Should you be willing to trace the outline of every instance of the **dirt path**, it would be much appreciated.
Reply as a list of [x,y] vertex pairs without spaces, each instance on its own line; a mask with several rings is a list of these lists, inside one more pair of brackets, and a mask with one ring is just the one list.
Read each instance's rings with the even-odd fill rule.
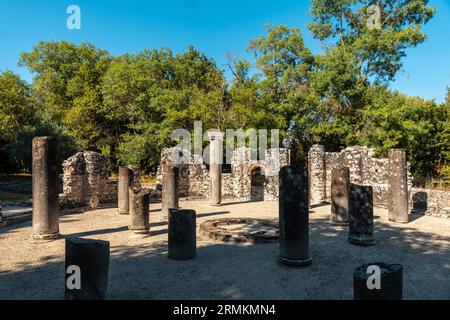
[[[311,210],[310,235],[310,248],[313,264],[309,269],[292,269],[280,266],[276,262],[278,251],[278,243],[243,245],[229,244],[213,241],[198,235],[198,256],[194,261],[172,261],[167,258],[167,223],[160,220],[159,204],[151,204],[151,237],[144,239],[130,238],[127,228],[127,216],[117,216],[116,209],[105,209],[61,217],[60,229],[63,235],[108,240],[111,244],[111,256],[108,295],[110,299],[340,299],[352,299],[352,271],[359,265],[370,262],[402,263],[404,267],[404,298],[409,299],[450,299],[450,220],[426,216],[412,216],[413,221],[405,225],[388,222],[386,210],[376,209],[375,232],[376,246],[363,248],[348,244],[346,227],[334,227],[328,221],[330,206],[317,207]],[[28,242],[31,230],[31,222],[0,229],[0,299],[62,299],[64,294],[64,239],[41,245],[33,245]],[[277,202],[241,203],[228,203],[220,207],[212,207],[201,201],[181,201],[181,207],[197,209],[199,223],[211,217],[240,217],[277,218]]]

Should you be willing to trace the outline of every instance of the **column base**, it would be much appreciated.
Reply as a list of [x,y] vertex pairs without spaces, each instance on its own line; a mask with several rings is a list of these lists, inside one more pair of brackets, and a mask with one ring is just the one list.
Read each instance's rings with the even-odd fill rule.
[[360,246],[371,246],[375,245],[375,241],[373,237],[369,236],[349,236],[348,239],[348,241],[352,244]]
[[130,238],[146,238],[150,236],[150,230],[148,229],[146,230],[129,230],[131,231]]
[[61,238],[61,236],[58,231],[58,233],[48,234],[37,234],[39,235],[32,234],[29,241],[31,243],[37,243],[35,244],[41,243],[45,243],[57,240],[57,239]]
[[312,259],[309,257],[305,259],[292,259],[279,256],[278,259],[278,263],[286,266],[299,267],[307,267],[311,265],[312,263]]
[[209,203],[210,206],[219,207],[223,205],[220,203]]
[[345,222],[333,221],[332,219],[331,223],[336,226],[348,226],[349,224],[349,222]]
[[396,223],[400,223],[405,224],[409,223],[409,220],[397,220],[388,218],[388,221]]

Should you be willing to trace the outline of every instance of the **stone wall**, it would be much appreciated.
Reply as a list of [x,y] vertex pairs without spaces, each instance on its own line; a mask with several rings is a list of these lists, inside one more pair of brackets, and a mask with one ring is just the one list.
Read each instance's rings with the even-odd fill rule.
[[117,202],[117,181],[109,181],[109,161],[107,157],[96,152],[80,152],[69,158],[63,162],[63,193],[60,194],[60,206],[63,208],[70,208],[84,206],[91,208],[98,208],[100,204]]
[[[270,149],[266,151],[264,160],[255,160],[251,159],[251,152],[249,148],[241,148],[234,151],[231,166],[231,173],[222,173],[222,197],[225,199],[252,200],[252,174],[258,167],[264,175],[264,200],[274,200],[278,199],[278,175],[279,167],[290,163],[290,155],[288,149],[279,149],[279,158],[276,157],[275,149]],[[160,167],[158,167],[157,182],[161,184],[165,166],[173,165],[172,157],[182,155],[183,159],[182,164],[178,165],[180,171],[179,184],[179,196],[194,199],[208,199],[209,195],[209,172],[208,167],[204,164],[202,159],[185,150],[178,148],[167,148],[162,151]]]
[[409,206],[412,213],[429,215],[447,218],[450,218],[450,191],[432,190],[428,189],[416,188],[412,188],[409,197]]
[[[383,207],[387,206],[388,168],[388,158],[374,158],[374,150],[364,146],[360,146],[348,147],[340,152],[325,152],[323,146],[317,145],[313,145],[309,152],[310,194],[310,198],[311,204],[319,203],[322,201],[328,201],[331,196],[331,169],[341,167],[348,167],[350,171],[350,179],[352,183],[367,185],[372,185],[374,193],[374,204]],[[408,188],[410,191],[412,184],[412,177],[408,168]]]

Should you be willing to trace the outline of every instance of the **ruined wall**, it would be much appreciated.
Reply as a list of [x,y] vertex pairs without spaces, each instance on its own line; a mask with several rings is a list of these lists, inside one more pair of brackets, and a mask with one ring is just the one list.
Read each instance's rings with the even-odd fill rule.
[[[265,174],[264,191],[264,200],[274,200],[278,199],[278,175],[279,167],[290,163],[290,155],[288,149],[279,149],[279,158],[276,157],[276,153],[271,149],[266,151],[264,160],[251,160],[251,150],[247,148],[241,148],[234,151],[231,164],[231,173],[222,173],[222,197],[226,199],[251,200],[251,175],[253,170],[260,167]],[[157,182],[161,184],[165,166],[173,165],[172,157],[176,156],[182,158],[182,163],[176,166],[180,169],[179,186],[179,195],[182,197],[188,197],[191,199],[208,199],[209,195],[209,171],[203,160],[185,150],[178,148],[167,148],[162,151],[160,167],[158,167]]]
[[409,206],[412,213],[429,215],[447,218],[450,218],[450,191],[432,190],[428,189],[416,188],[412,188],[409,194]]
[[109,167],[109,161],[107,157],[96,152],[89,152],[80,152],[69,158],[63,162],[63,192],[60,196],[60,206],[63,208],[68,208],[84,206],[91,208],[97,208],[100,204],[117,202],[117,181],[110,181],[108,169]]
[[[374,150],[364,146],[358,146],[348,147],[340,152],[322,152],[323,146],[317,145],[313,145],[309,152],[310,192],[310,200],[311,204],[329,200],[331,196],[331,172],[333,168],[344,167],[348,167],[350,171],[350,179],[352,183],[367,185],[372,185],[374,193],[374,204],[383,207],[387,207],[388,169],[388,158],[374,158]],[[412,184],[412,177],[408,168],[408,188],[410,191]]]

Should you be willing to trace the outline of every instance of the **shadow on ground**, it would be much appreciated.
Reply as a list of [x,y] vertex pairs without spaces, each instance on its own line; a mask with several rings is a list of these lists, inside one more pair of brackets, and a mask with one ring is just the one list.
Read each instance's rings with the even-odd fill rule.
[[[108,299],[352,299],[352,272],[358,266],[365,263],[379,261],[404,264],[404,298],[409,299],[450,299],[450,238],[423,232],[413,228],[398,229],[389,224],[377,222],[375,231],[376,247],[357,247],[347,242],[348,228],[332,226],[327,219],[313,219],[310,224],[310,250],[314,265],[306,269],[292,269],[277,264],[278,243],[239,245],[208,241],[199,235],[197,258],[189,261],[172,261],[167,258],[167,244],[165,240],[142,244],[113,246],[111,252]],[[44,259],[39,267],[28,267],[26,261],[14,268],[19,271],[5,270],[0,272],[0,299],[62,299],[64,294],[64,257],[49,256]],[[125,231],[124,226],[113,229],[97,230],[101,233],[112,233]],[[89,234],[81,232],[70,236],[85,236]]]

